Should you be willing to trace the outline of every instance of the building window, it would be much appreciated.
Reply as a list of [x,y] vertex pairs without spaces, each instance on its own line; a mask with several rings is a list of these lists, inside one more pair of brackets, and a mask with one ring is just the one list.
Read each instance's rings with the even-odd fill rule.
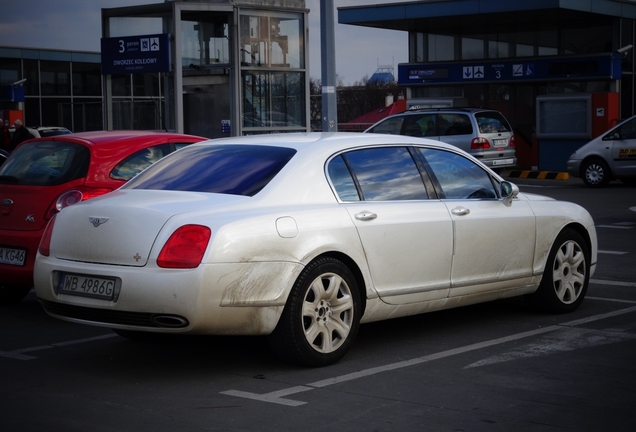
[[454,37],[452,36],[429,34],[428,37],[428,61],[434,62],[435,61],[450,61],[455,60],[455,54]]
[[485,59],[484,50],[484,40],[476,38],[472,38],[462,37],[462,60],[475,59]]
[[242,102],[243,120],[243,128],[249,128],[260,128],[268,131],[289,130],[304,130],[306,124],[304,86],[305,81],[304,73],[296,72],[254,72],[244,71],[243,76],[243,98]]
[[273,16],[252,11],[248,14],[240,16],[240,53],[242,66],[263,67],[304,68],[303,33],[303,20],[301,14],[277,14]]
[[70,62],[45,61],[41,61],[40,64],[41,90],[41,96],[71,96],[70,79]]
[[102,92],[101,69],[100,64],[92,63],[82,63],[76,62],[72,64],[73,94],[75,96],[101,96]]
[[223,16],[212,16],[204,20],[196,21],[186,20],[182,21],[182,67],[217,65],[230,63],[230,52],[227,17]]

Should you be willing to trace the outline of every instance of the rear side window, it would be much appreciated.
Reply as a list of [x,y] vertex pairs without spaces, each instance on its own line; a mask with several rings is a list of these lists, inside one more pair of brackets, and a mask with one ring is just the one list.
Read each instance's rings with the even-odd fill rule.
[[377,125],[372,129],[367,131],[373,133],[387,134],[391,134],[400,135],[401,133],[402,125],[404,120],[404,116],[399,116],[395,117],[389,118]]
[[[417,167],[408,149],[404,147],[389,147],[385,148],[375,148],[351,151],[342,156],[346,159],[356,179],[362,194],[362,199],[369,201],[416,200],[424,200],[428,198],[424,183]],[[346,196],[340,195],[342,189],[336,189],[342,201],[348,200]]]
[[129,180],[136,175],[152,164],[156,162],[171,152],[171,148],[170,144],[163,144],[143,149],[129,156],[117,165],[111,172],[110,177],[117,180]]
[[154,164],[126,184],[123,189],[147,189],[219,193],[249,196],[253,196],[269,183],[297,152],[293,149],[279,147],[244,145],[207,145],[203,146],[189,146]]
[[60,141],[40,141],[25,144],[18,147],[7,161],[0,168],[0,183],[8,183],[37,186],[52,186],[61,184],[87,176],[90,159],[90,152],[88,148],[79,144]]
[[467,135],[473,133],[473,127],[467,114],[439,114],[440,131],[440,135],[444,135],[448,136],[455,135]]
[[509,124],[503,115],[497,111],[488,111],[484,112],[479,112],[475,114],[475,116],[479,129],[481,133],[486,133],[509,132],[512,130]]

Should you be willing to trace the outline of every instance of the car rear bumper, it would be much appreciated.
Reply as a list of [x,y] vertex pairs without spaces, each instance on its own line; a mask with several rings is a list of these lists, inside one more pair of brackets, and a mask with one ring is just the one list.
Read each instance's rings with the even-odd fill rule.
[[26,250],[24,265],[21,266],[8,264],[0,263],[0,284],[23,286],[33,287],[33,272],[35,257],[43,231],[44,230],[32,231],[0,230],[0,246],[7,248]]

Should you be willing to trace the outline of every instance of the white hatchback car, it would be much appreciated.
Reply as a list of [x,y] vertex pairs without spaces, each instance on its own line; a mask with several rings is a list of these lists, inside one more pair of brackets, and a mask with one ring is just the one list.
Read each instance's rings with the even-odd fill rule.
[[267,335],[274,352],[284,360],[311,366],[329,365],[343,357],[355,339],[359,324],[521,295],[542,309],[559,313],[575,310],[583,300],[597,261],[597,236],[592,218],[582,206],[523,193],[460,149],[436,141],[403,136],[345,133],[325,134],[317,133],[249,136],[215,140],[192,145],[167,156],[112,193],[68,207],[51,220],[39,248],[35,268],[36,294],[49,315],[66,320],[111,328],[124,337],[136,338],[149,333]]

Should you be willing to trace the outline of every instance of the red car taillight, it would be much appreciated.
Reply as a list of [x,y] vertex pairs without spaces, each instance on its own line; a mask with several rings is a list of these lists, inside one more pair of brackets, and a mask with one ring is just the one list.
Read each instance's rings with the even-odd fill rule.
[[113,190],[110,188],[99,188],[82,187],[75,189],[66,191],[59,196],[48,208],[44,216],[45,220],[49,219],[64,208],[84,200],[90,199],[107,193]]
[[515,145],[515,136],[513,135],[510,140],[509,146],[514,147]]
[[486,138],[482,137],[478,137],[471,140],[471,149],[474,150],[479,150],[488,149],[491,147],[489,142]]
[[185,225],[176,230],[168,240],[162,249],[158,257],[157,262],[158,266],[164,268],[196,268],[201,262],[211,236],[211,231],[208,227],[197,225]]
[[40,241],[38,250],[41,255],[48,256],[50,255],[50,245],[52,234],[53,228],[55,221],[55,215],[53,215],[46,228]]

